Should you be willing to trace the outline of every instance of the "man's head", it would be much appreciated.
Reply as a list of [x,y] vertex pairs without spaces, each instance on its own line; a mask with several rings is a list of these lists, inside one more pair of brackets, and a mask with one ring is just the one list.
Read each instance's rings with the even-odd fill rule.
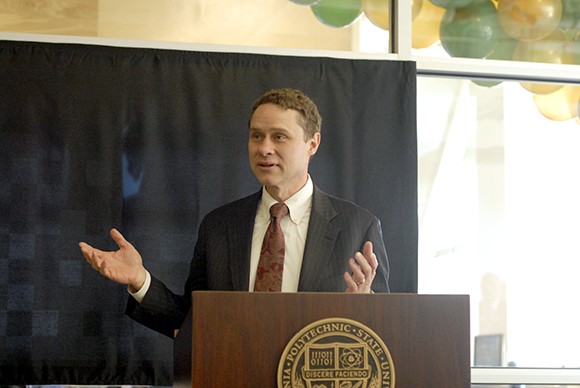
[[311,99],[298,90],[292,89],[274,89],[261,96],[253,105],[251,117],[249,121],[249,136],[248,149],[251,168],[257,178],[266,188],[273,197],[279,201],[284,201],[301,189],[307,183],[309,159],[316,153],[320,143],[320,133],[321,119],[316,106]]

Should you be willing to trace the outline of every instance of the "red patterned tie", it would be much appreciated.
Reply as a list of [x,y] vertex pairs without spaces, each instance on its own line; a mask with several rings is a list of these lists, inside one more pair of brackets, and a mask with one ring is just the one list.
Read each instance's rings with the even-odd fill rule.
[[271,221],[265,234],[261,251],[257,272],[254,291],[281,291],[282,275],[284,266],[285,246],[284,236],[280,224],[281,219],[290,212],[288,208],[284,203],[276,203],[270,207]]

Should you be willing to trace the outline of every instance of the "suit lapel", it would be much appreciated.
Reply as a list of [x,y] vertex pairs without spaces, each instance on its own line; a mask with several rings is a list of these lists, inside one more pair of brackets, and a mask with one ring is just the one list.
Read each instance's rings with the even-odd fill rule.
[[249,288],[249,279],[250,263],[251,247],[253,231],[258,202],[261,197],[261,189],[260,191],[246,198],[246,200],[241,201],[239,206],[234,215],[235,219],[228,226],[228,247],[231,275],[233,290],[247,291]]
[[299,283],[298,291],[316,291],[320,279],[320,275],[325,267],[330,264],[333,249],[340,230],[341,229],[330,222],[337,214],[327,195],[315,186],[312,206],[308,230]]

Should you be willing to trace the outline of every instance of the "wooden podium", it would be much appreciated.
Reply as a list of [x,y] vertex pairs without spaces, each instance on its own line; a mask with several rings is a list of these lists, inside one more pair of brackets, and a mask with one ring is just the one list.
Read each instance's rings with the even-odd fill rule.
[[279,382],[278,367],[287,346],[301,330],[315,322],[330,318],[353,320],[369,328],[384,342],[392,359],[393,377],[392,387],[407,388],[437,387],[454,388],[470,388],[469,296],[462,295],[373,294],[369,295],[338,293],[267,293],[198,291],[192,293],[192,311],[175,340],[174,349],[174,387],[243,387],[276,388]]

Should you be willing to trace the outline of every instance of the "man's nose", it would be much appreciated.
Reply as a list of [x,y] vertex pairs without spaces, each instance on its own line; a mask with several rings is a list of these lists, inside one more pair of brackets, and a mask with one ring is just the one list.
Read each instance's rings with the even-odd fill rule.
[[274,148],[274,143],[270,138],[266,137],[262,140],[262,141],[259,146],[259,150],[260,154],[266,155],[267,154],[271,154],[274,152],[275,146]]

